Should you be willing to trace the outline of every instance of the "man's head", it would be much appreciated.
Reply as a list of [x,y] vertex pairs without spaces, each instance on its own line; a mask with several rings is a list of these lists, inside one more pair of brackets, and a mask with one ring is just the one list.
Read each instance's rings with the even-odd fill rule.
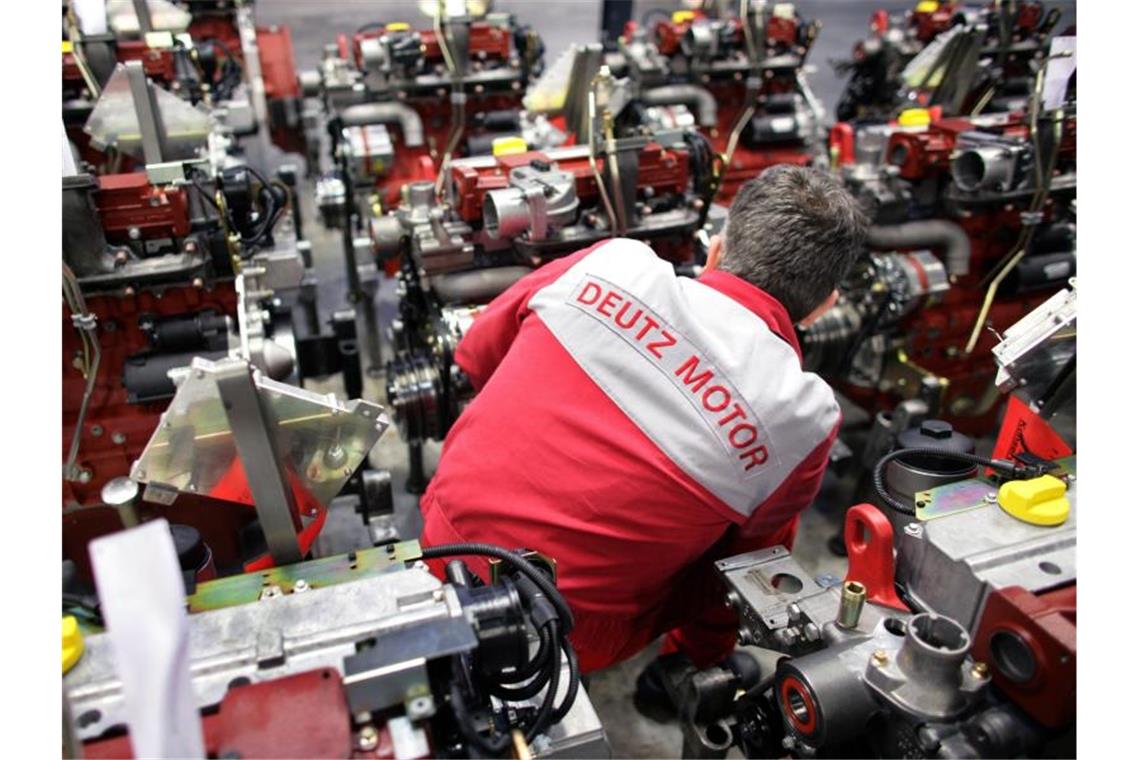
[[836,178],[821,171],[789,165],[778,165],[768,169],[741,187],[731,206],[723,241],[716,238],[709,252],[709,265],[735,275],[757,286],[781,302],[795,323],[808,324],[833,305],[837,296],[837,287],[860,254],[867,232],[868,222],[853,198]]

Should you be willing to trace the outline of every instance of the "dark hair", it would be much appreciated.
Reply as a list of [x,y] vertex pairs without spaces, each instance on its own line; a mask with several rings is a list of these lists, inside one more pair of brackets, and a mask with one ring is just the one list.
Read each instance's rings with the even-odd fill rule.
[[835,177],[822,171],[790,165],[777,165],[767,169],[741,187],[730,208],[725,237],[725,248],[719,268],[754,284],[781,302],[794,322],[801,320],[822,303],[843,279],[862,251],[869,223],[854,199]]

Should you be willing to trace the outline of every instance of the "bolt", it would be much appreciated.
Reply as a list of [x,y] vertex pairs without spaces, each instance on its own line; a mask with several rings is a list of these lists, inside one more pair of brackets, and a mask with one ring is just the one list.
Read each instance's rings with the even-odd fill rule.
[[132,240],[138,240],[141,236],[141,232],[139,228],[133,226],[128,229],[128,237]]
[[293,589],[293,593],[301,593],[310,590],[310,587],[304,579],[298,579],[294,584]]
[[125,443],[126,437],[123,433],[116,431],[111,433],[111,438],[112,442],[118,445]]
[[197,250],[197,244],[195,240],[189,239],[183,244],[183,248],[186,253],[195,253]]
[[920,524],[912,522],[905,526],[904,531],[906,535],[916,538],[921,538],[924,530]]
[[202,277],[195,277],[192,281],[192,287],[200,289],[204,287],[204,281]]
[[971,669],[971,675],[978,680],[986,679],[988,676],[988,666],[983,662],[976,662]]
[[104,431],[101,425],[96,424],[91,426],[90,432],[93,437],[101,437]]
[[983,498],[984,503],[992,504],[996,502],[997,498],[997,494],[992,492],[986,494]]
[[444,596],[442,589],[435,589],[432,594],[432,599],[437,602],[442,601]]
[[888,656],[885,650],[879,649],[872,652],[872,664],[877,667],[882,667],[886,665],[888,661]]
[[357,734],[357,746],[359,750],[367,752],[377,748],[379,741],[379,735],[375,727],[370,725],[365,727]]
[[114,263],[118,266],[124,265],[128,262],[129,258],[127,251],[119,249],[121,250],[116,251],[114,255]]

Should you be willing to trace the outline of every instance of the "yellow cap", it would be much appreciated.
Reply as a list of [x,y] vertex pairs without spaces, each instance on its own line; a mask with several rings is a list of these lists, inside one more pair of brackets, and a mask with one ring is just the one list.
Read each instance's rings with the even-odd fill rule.
[[62,671],[66,674],[76,663],[82,654],[84,646],[82,633],[79,628],[77,619],[73,616],[62,617]]
[[915,7],[915,11],[919,13],[932,13],[938,10],[940,6],[939,0],[920,0]]
[[527,152],[528,148],[526,140],[520,136],[506,136],[493,139],[492,152],[495,157],[516,154]]
[[1069,516],[1070,504],[1065,496],[1066,485],[1062,480],[1050,475],[1044,475],[1028,480],[1009,481],[1000,487],[998,495],[998,503],[1002,509],[1015,518],[1034,525],[1051,526],[1063,524]]
[[385,27],[385,31],[391,32],[406,31],[410,30],[411,28],[410,24],[406,22],[390,22]]
[[679,24],[695,19],[695,12],[688,10],[678,10],[673,12],[672,17],[672,23]]
[[73,43],[69,40],[62,40],[62,54],[69,54],[73,52]]
[[902,111],[898,117],[898,122],[899,126],[910,127],[921,127],[928,126],[931,122],[931,117],[929,111],[923,108],[911,108]]

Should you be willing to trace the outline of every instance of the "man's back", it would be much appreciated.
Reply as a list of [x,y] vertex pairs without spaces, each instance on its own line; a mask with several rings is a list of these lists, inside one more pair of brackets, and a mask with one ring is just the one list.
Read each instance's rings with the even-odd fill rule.
[[681,279],[644,244],[619,238],[549,265],[511,287],[479,317],[460,346],[458,361],[481,391],[450,432],[438,471],[424,500],[426,542],[483,541],[538,550],[557,559],[560,586],[579,619],[575,637],[587,671],[627,655],[632,630],[657,634],[676,624],[671,609],[686,590],[686,572],[719,541],[737,539],[736,551],[786,540],[790,523],[816,492],[839,415],[832,391],[816,376],[802,372],[791,320],[778,301],[740,279],[714,270],[697,281]]

